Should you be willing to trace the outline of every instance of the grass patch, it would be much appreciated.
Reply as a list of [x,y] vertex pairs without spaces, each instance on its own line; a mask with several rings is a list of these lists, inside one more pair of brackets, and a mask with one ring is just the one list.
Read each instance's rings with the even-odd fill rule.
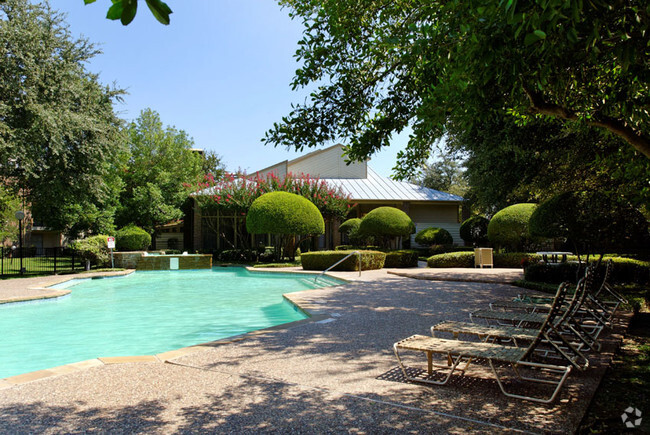
[[[650,397],[650,313],[642,312],[635,315],[627,335],[599,387],[577,431],[578,434],[603,433],[616,433],[627,432],[620,416],[627,407],[636,407],[647,415]],[[634,431],[640,433],[650,433],[650,417],[643,415],[642,425]]]

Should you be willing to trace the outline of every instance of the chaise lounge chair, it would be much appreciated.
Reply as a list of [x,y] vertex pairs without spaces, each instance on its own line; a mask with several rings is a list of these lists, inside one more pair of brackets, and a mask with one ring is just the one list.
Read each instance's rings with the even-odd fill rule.
[[[480,342],[472,342],[419,335],[413,335],[394,344],[394,351],[404,375],[410,381],[441,385],[446,384],[457,369],[464,374],[473,360],[482,359],[487,361],[503,394],[509,397],[543,403],[550,403],[555,399],[572,368],[571,363],[567,366],[555,365],[535,361],[535,350],[543,340],[551,341],[549,334],[556,319],[562,315],[561,307],[566,297],[567,291],[567,285],[561,285],[558,289],[550,311],[538,331],[537,335],[527,348],[522,348],[492,343]],[[544,398],[508,393],[494,364],[504,363],[511,366],[516,376],[521,380],[556,386],[549,398]],[[409,375],[400,355],[400,351],[414,351],[426,353],[427,359],[427,371],[430,377],[433,373],[433,366],[449,371],[442,381],[413,377]],[[555,380],[529,377],[521,375],[520,368],[528,368],[547,372],[560,377]],[[447,365],[433,364],[433,354],[441,355],[446,358]],[[458,366],[464,362],[463,368]]]

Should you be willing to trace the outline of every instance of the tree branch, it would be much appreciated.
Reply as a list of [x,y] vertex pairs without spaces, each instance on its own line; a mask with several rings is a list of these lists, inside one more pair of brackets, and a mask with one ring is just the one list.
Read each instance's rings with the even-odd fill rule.
[[[636,149],[642,153],[648,158],[650,158],[650,139],[641,132],[631,127],[621,120],[607,117],[595,117],[594,119],[584,121],[589,125],[603,128],[620,137],[626,141]],[[576,113],[562,106],[544,101],[543,97],[538,93],[532,91],[524,84],[523,89],[529,100],[533,112],[566,120],[577,121],[579,118]]]

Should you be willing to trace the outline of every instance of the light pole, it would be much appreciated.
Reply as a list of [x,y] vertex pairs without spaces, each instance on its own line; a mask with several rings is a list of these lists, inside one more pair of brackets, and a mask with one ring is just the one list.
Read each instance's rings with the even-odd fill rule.
[[20,210],[15,213],[15,217],[19,220],[19,244],[20,266],[20,272],[21,276],[24,272],[23,265],[23,254],[22,231],[22,222],[25,217],[25,213],[21,210]]

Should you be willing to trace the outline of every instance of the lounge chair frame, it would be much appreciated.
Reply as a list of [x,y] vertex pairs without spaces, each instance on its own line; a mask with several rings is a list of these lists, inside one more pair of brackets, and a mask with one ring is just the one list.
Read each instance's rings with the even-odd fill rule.
[[[560,307],[564,301],[567,291],[567,285],[563,284],[559,287],[552,307],[547,318],[540,328],[537,337],[533,340],[528,348],[520,348],[485,342],[469,342],[416,335],[409,337],[394,344],[393,349],[406,380],[437,385],[445,385],[464,360],[465,366],[460,370],[464,373],[474,359],[479,358],[487,360],[492,371],[503,394],[509,397],[543,403],[549,403],[555,400],[573,366],[554,365],[530,361],[536,348],[544,339],[555,319],[561,315]],[[543,398],[516,394],[506,391],[505,386],[495,366],[495,362],[505,363],[511,366],[516,376],[521,380],[556,386],[549,398]],[[427,370],[429,375],[433,374],[433,366],[449,370],[443,380],[423,379],[409,376],[399,352],[401,350],[408,350],[424,352],[427,356]],[[533,378],[528,376],[523,376],[518,370],[522,367],[526,367],[546,371],[560,376],[557,380]],[[433,364],[433,353],[443,355],[447,358],[447,366]]]

